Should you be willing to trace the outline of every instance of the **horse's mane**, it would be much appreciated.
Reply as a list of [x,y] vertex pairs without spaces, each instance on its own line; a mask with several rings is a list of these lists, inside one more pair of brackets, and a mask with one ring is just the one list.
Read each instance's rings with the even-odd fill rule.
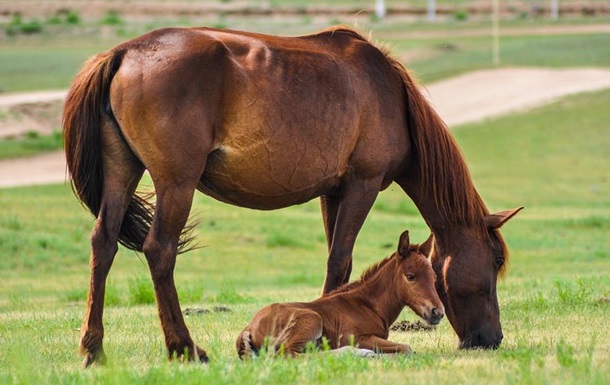
[[[380,48],[401,78],[407,94],[408,126],[414,144],[422,182],[422,194],[430,194],[434,199],[439,211],[450,223],[467,226],[478,226],[482,234],[489,234],[484,222],[484,217],[489,215],[489,211],[475,187],[463,154],[452,134],[447,126],[417,87],[417,83],[404,65],[382,48]],[[496,229],[493,231],[499,243],[502,254],[508,263],[508,250],[500,231]],[[507,263],[500,270],[500,276],[504,273]]]
[[[432,196],[441,214],[450,223],[467,226],[479,226],[483,234],[489,234],[482,219],[490,212],[476,190],[463,154],[448,127],[423,95],[416,80],[405,66],[391,54],[388,46],[374,42],[371,36],[366,37],[355,30],[344,26],[338,26],[334,30],[354,35],[361,40],[365,40],[380,50],[389,62],[402,81],[406,93],[407,105],[407,124],[413,142],[421,179],[421,194]],[[493,230],[498,240],[504,257],[508,261],[508,251],[501,233],[497,230]],[[504,272],[506,264],[503,264],[500,274]]]

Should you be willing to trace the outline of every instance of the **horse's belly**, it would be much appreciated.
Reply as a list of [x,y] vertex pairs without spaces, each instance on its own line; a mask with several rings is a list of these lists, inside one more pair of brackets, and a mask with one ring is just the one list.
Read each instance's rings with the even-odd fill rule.
[[279,148],[274,153],[264,144],[254,145],[244,148],[222,146],[211,153],[208,157],[206,167],[199,186],[199,190],[221,201],[240,206],[265,210],[276,209],[306,202],[316,197],[329,192],[339,184],[346,167],[340,167],[340,161],[315,149],[300,148],[300,150]]

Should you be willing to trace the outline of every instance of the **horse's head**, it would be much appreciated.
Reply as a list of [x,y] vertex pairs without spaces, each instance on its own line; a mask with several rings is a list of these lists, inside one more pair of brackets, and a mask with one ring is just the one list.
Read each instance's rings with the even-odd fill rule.
[[447,234],[433,236],[422,245],[422,253],[429,254],[434,270],[438,277],[436,284],[437,290],[445,306],[448,318],[459,338],[459,348],[498,348],[503,338],[496,288],[497,280],[505,271],[507,260],[506,247],[498,229],[518,212],[521,208],[489,215],[484,218],[484,229],[474,228],[459,228],[448,230]]
[[398,276],[395,281],[397,282],[398,286],[399,299],[416,313],[430,324],[434,325],[438,324],[444,315],[444,307],[437,293],[435,286],[436,275],[429,261],[423,254],[416,250],[415,246],[410,245],[408,231],[404,231],[400,237],[396,257],[400,267],[395,272]]

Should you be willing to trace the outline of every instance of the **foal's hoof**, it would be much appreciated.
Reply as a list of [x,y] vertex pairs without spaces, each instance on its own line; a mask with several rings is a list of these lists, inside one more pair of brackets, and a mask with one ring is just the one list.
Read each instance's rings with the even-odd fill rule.
[[368,349],[364,349],[351,346],[344,346],[335,350],[331,351],[332,352],[336,354],[346,354],[346,353],[355,355],[356,356],[363,357],[367,358],[378,357],[378,354],[373,351]]
[[99,350],[96,352],[88,352],[84,354],[83,366],[86,368],[90,367],[94,365],[105,365],[107,361],[106,356],[103,350]]

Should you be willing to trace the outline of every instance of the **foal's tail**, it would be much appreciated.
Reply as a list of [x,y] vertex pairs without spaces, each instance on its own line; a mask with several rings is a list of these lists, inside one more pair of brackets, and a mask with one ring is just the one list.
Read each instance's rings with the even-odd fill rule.
[[[113,50],[95,56],[88,61],[76,77],[65,100],[63,119],[64,149],[69,173],[74,191],[80,201],[97,217],[100,211],[104,178],[101,127],[103,119],[110,119],[119,127],[110,108],[109,91],[111,82],[122,61],[125,51]],[[119,232],[119,243],[132,250],[141,251],[153,219],[154,205],[144,197],[133,195],[130,201]],[[179,251],[185,251],[184,246],[191,242],[188,233],[192,226],[187,226],[178,247]]]
[[252,344],[251,338],[251,334],[249,330],[245,329],[240,334],[237,339],[236,343],[236,347],[239,358],[243,360],[245,359],[252,358],[257,352],[255,348]]

